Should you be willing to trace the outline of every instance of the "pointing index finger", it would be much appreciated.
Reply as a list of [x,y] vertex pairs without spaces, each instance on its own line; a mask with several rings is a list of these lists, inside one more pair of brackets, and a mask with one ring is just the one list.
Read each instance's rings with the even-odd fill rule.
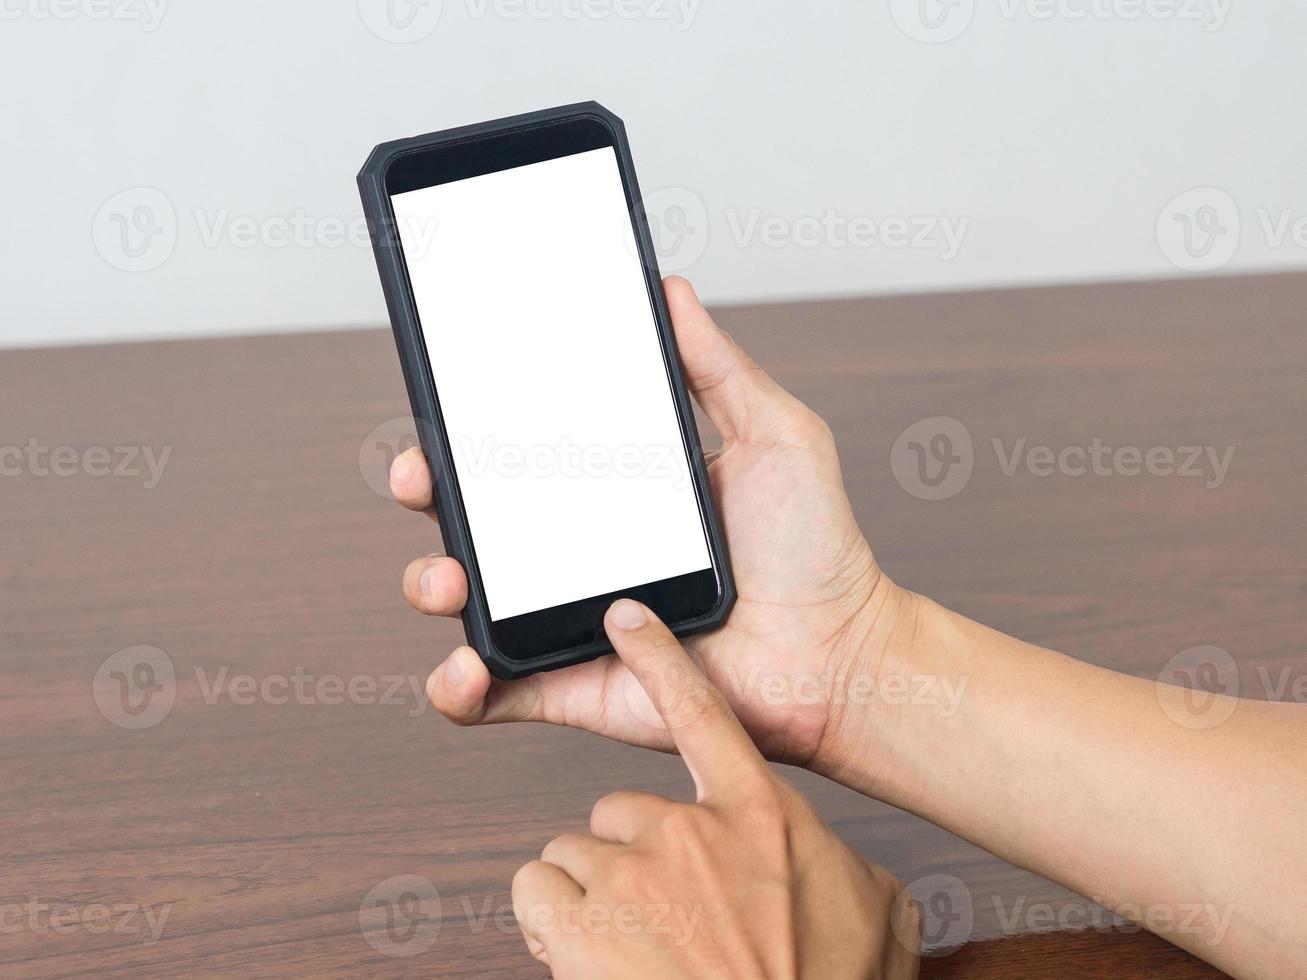
[[646,606],[629,599],[620,599],[611,606],[605,618],[605,629],[618,655],[642,684],[672,737],[694,779],[699,800],[727,795],[756,775],[766,773],[765,762],[719,690],[711,684],[670,631]]

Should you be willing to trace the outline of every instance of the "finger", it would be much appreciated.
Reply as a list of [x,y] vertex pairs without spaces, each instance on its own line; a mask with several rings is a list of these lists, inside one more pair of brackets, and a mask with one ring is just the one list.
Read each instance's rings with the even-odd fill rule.
[[540,696],[538,675],[514,681],[494,680],[484,663],[472,648],[461,645],[429,677],[426,684],[427,695],[433,706],[450,721],[461,726],[518,721],[542,721],[542,700]]
[[664,282],[664,289],[687,382],[697,401],[725,440],[746,440],[765,434],[773,422],[784,413],[802,407],[800,403],[782,388],[751,360],[727,334],[720,330],[702,305],[689,282],[679,276],[670,276]]
[[588,835],[576,834],[564,834],[549,842],[541,853],[541,860],[557,866],[584,888],[588,888],[591,881],[601,874],[604,867],[620,849],[617,844]]
[[543,944],[532,936],[528,935],[524,929],[519,928],[520,934],[522,935],[531,956],[543,964],[548,966],[550,962],[548,954]]
[[403,578],[403,592],[410,604],[427,615],[456,616],[461,612],[467,600],[468,586],[466,575],[460,563],[455,559],[445,556],[432,555],[412,561],[406,568]]
[[711,797],[725,797],[767,772],[763,759],[718,689],[709,682],[678,641],[647,607],[628,598],[613,603],[605,617],[605,630],[619,657],[640,681],[665,724],[694,779],[699,800]]
[[595,837],[621,844],[630,844],[648,827],[655,825],[666,811],[675,805],[671,801],[655,795],[636,791],[620,791],[601,798],[592,810],[590,820],[590,831]]
[[557,866],[541,860],[535,860],[521,867],[515,875],[512,884],[512,900],[515,916],[532,955],[546,962],[554,959],[555,945],[563,934],[561,918],[569,905],[578,910],[584,894],[580,885]]
[[428,462],[419,447],[412,447],[396,457],[391,465],[389,476],[391,493],[398,502],[408,509],[427,512],[435,519],[433,507],[433,480]]

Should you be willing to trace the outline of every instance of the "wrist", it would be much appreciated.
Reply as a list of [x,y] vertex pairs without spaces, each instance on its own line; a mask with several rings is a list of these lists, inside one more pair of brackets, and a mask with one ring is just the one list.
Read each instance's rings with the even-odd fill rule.
[[955,713],[966,685],[941,662],[940,636],[947,628],[947,611],[929,599],[902,588],[880,573],[849,632],[840,680],[832,694],[825,733],[807,768],[875,798],[895,802],[903,798],[912,776],[896,763],[896,745],[920,738],[921,730],[938,722],[941,714]]

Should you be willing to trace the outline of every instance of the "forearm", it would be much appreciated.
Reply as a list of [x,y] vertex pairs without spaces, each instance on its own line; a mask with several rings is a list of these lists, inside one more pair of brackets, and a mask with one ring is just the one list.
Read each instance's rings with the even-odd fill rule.
[[960,693],[959,697],[907,698],[846,709],[815,767],[849,786],[910,810],[1011,861],[1061,883],[1149,927],[1237,976],[1300,976],[1307,974],[1307,908],[1300,887],[1307,874],[1307,708],[1241,701],[1227,720],[1211,729],[1183,727],[1163,711],[1154,683],[1094,667],[1003,635],[904,592],[880,615],[880,637],[862,666],[876,675],[875,690],[886,691],[892,678],[902,678],[906,687]]

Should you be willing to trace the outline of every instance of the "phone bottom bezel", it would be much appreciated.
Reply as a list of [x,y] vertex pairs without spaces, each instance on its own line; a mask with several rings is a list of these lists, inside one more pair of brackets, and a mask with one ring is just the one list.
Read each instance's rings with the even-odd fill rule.
[[533,661],[600,642],[607,643],[602,621],[608,608],[619,598],[632,598],[645,604],[675,631],[679,625],[701,621],[719,608],[723,598],[721,584],[714,569],[708,567],[701,570],[490,622],[490,632],[497,651],[510,662],[526,667]]

